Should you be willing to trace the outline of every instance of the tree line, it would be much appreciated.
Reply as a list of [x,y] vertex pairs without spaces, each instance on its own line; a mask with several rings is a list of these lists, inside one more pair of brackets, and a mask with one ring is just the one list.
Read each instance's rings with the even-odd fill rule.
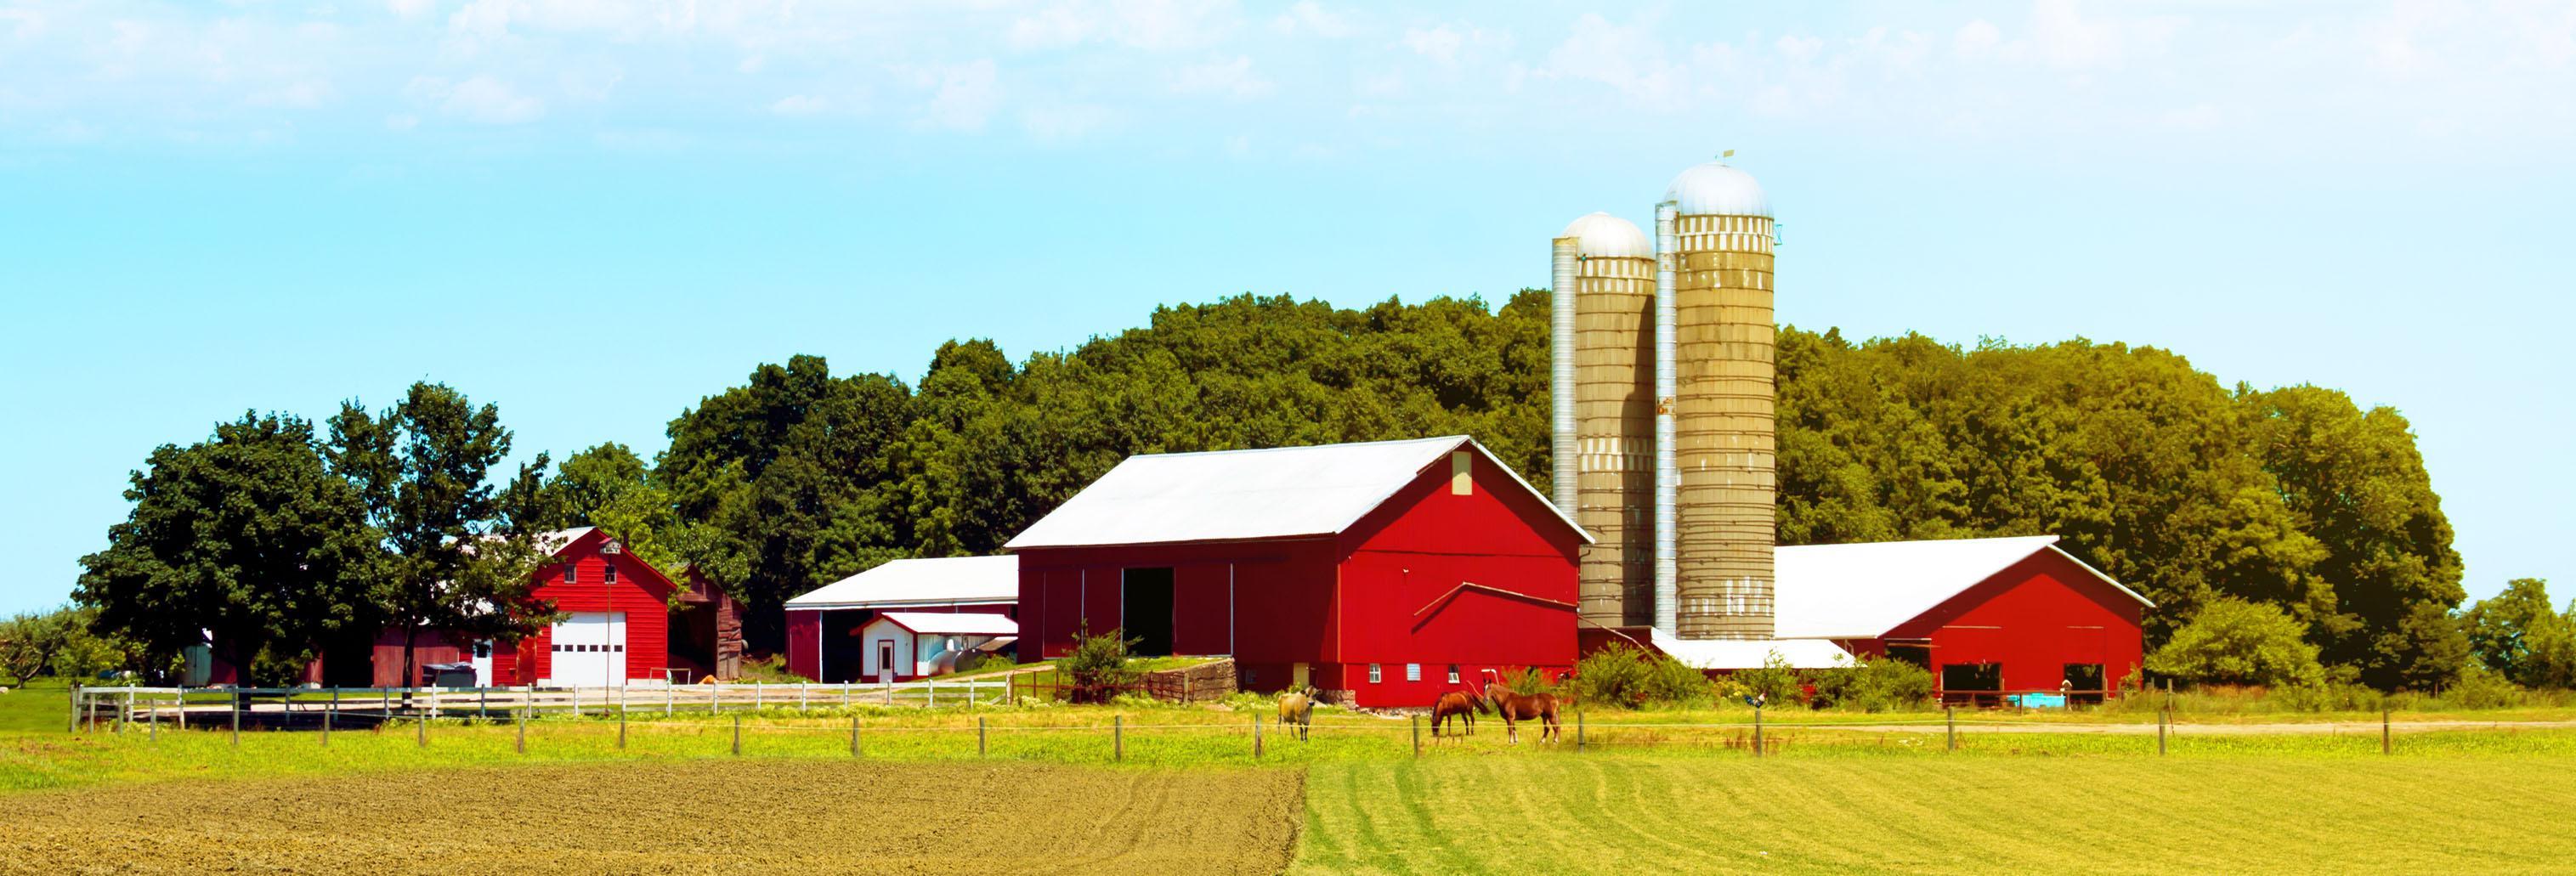
[[[457,590],[438,585],[468,572],[477,538],[596,524],[663,569],[692,566],[745,601],[748,645],[758,653],[781,647],[785,599],[896,557],[987,554],[1128,455],[1470,433],[1545,490],[1548,485],[1548,292],[1524,289],[1496,307],[1471,296],[1340,309],[1319,301],[1249,295],[1156,309],[1147,325],[1015,361],[987,340],[942,343],[916,383],[885,373],[834,374],[820,356],[757,366],[743,383],[704,397],[667,425],[668,448],[650,458],[607,442],[554,462],[543,456],[490,484],[469,478],[506,454],[508,432],[449,388],[425,384],[381,416],[351,404],[322,436],[289,416],[244,417],[197,446],[160,448],[135,477],[135,514],[90,561],[78,594],[108,628],[147,631],[170,618],[242,618],[267,643],[297,641],[297,625],[374,615],[427,624],[485,624],[506,635],[537,606],[504,611],[514,590],[482,577]],[[2148,619],[2149,648],[2162,647],[2209,606],[2247,604],[2278,610],[2316,652],[2322,678],[2390,688],[2431,688],[2512,658],[2464,612],[2460,560],[2406,420],[2389,408],[2363,409],[2334,389],[2228,387],[2164,349],[2096,343],[1946,345],[1918,335],[1863,341],[1784,326],[1777,335],[1781,544],[2055,533],[2071,551],[2159,603]],[[312,523],[292,552],[153,543],[176,507],[285,538],[281,507]],[[171,603],[148,581],[187,576],[217,582],[200,604]],[[345,566],[351,587],[278,595],[276,581],[315,579]],[[258,479],[192,456],[273,453]],[[237,513],[219,499],[232,489],[275,492]],[[164,484],[206,478],[206,495],[186,499]],[[460,593],[494,598],[459,611]],[[182,561],[148,566],[165,549]]]

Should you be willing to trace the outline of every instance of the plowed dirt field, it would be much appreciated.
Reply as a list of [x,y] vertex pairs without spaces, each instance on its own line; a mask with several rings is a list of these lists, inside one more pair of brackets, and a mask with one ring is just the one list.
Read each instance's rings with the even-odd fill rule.
[[717,761],[673,764],[506,767],[338,777],[157,784],[0,795],[0,872],[592,873],[610,872],[787,874],[825,872],[1000,874],[1031,872],[1140,873],[1276,873],[1287,865],[1301,820],[1302,779],[1298,771],[1242,769],[1144,770],[1013,764]]

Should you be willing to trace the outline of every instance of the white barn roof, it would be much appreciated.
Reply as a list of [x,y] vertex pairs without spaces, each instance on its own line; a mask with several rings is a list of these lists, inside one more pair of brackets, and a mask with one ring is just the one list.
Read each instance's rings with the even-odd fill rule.
[[1787,638],[1877,638],[2030,556],[2045,551],[2064,556],[2126,596],[2152,608],[2152,602],[2055,546],[2057,535],[2040,536],[1870,543],[1777,548],[1775,555],[1775,635]]
[[1015,621],[1002,615],[976,612],[945,613],[939,612],[887,612],[871,620],[869,626],[881,623],[893,623],[920,635],[968,635],[1015,636],[1019,630]]
[[1264,449],[1131,456],[1007,543],[1004,550],[1246,540],[1334,535],[1346,530],[1434,465],[1445,465],[1450,452],[1466,447],[1511,476],[1515,485],[1589,543],[1591,537],[1471,437],[1448,437]]
[[1019,597],[1018,557],[1008,555],[991,556],[894,560],[788,600],[785,604],[790,609],[830,609],[932,604],[1013,602]]
[[1733,670],[1762,668],[1775,653],[1792,669],[1822,669],[1850,663],[1852,658],[1846,651],[1832,642],[1820,639],[1733,640],[1684,640],[1658,629],[1651,629],[1651,641],[1656,649],[1695,669],[1706,670]]

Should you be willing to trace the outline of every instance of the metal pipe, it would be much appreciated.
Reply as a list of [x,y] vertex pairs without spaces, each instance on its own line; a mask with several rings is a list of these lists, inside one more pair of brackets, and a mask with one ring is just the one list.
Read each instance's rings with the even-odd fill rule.
[[1676,273],[1679,256],[1676,232],[1677,203],[1670,201],[1657,205],[1655,224],[1656,243],[1655,344],[1654,613],[1654,627],[1672,636],[1677,628],[1676,602],[1678,566],[1676,552],[1677,502],[1680,477],[1675,446],[1675,401],[1677,393],[1677,343]]
[[1560,512],[1571,518],[1577,513],[1576,366],[1575,341],[1577,301],[1577,263],[1578,237],[1560,237],[1552,240],[1552,311],[1551,382],[1552,404],[1552,498]]

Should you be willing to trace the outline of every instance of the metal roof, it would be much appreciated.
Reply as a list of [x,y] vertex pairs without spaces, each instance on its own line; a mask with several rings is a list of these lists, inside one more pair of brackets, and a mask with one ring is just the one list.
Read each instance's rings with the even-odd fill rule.
[[1589,543],[1592,537],[1486,449],[1466,435],[1434,438],[1263,449],[1131,456],[1010,541],[1004,550],[1200,542],[1326,536],[1342,533],[1456,449],[1469,448],[1512,477],[1514,484],[1549,514]]
[[1679,215],[1744,215],[1770,217],[1771,213],[1763,190],[1750,174],[1728,165],[1714,161],[1687,168],[1671,181],[1664,200],[1674,202]]
[[1007,555],[993,556],[909,559],[894,560],[785,601],[785,606],[797,609],[830,609],[923,604],[1013,602],[1018,598],[1018,557]]
[[1642,258],[1651,259],[1656,256],[1653,241],[1632,222],[1604,212],[1595,212],[1578,218],[1568,225],[1559,236],[1578,238],[1577,253],[1587,257]]
[[1016,636],[1018,629],[1015,621],[1003,615],[977,612],[944,613],[940,612],[887,612],[871,620],[870,625],[883,621],[897,624],[914,633],[925,635],[967,635]]
[[1805,638],[1877,638],[2011,566],[2045,550],[2067,558],[2121,593],[2151,608],[2154,603],[2055,546],[2057,535],[2040,536],[1870,543],[1777,548],[1775,555],[1775,636]]
[[1853,658],[1833,642],[1818,639],[1728,640],[1718,639],[1686,640],[1650,627],[1652,646],[1698,670],[1733,670],[1762,668],[1775,653],[1793,669],[1820,669],[1849,664]]

